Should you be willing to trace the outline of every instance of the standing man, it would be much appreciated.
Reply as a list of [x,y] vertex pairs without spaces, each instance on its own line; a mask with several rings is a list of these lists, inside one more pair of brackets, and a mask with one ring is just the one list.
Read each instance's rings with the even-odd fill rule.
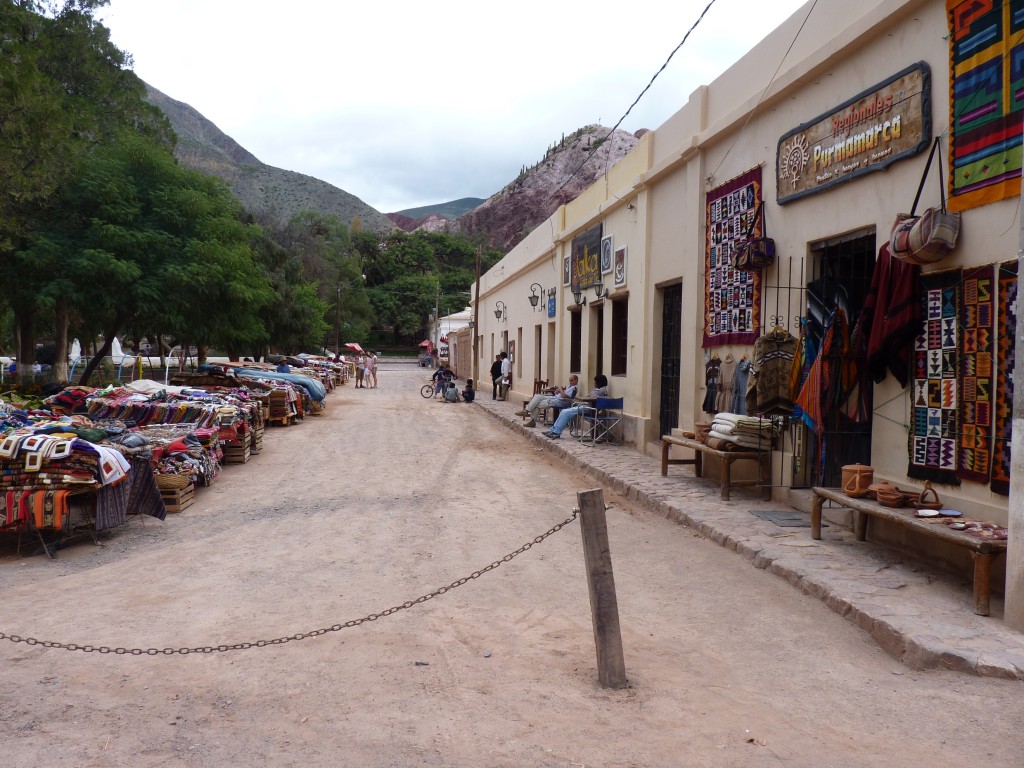
[[506,400],[508,391],[511,384],[511,362],[506,351],[500,354],[501,364],[501,380],[500,391],[502,400]]
[[496,400],[497,398],[498,385],[502,377],[502,354],[497,354],[490,368],[490,373],[492,380],[492,400]]

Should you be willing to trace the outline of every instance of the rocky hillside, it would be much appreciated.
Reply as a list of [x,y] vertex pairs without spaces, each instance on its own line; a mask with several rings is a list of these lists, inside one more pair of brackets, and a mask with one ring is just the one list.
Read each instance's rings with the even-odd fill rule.
[[268,213],[283,223],[300,211],[311,210],[325,214],[334,214],[347,224],[358,218],[363,228],[381,232],[393,229],[394,225],[387,217],[355,196],[324,181],[302,174],[266,165],[219,129],[191,106],[173,99],[148,85],[148,101],[164,111],[178,136],[175,154],[181,165],[224,179],[238,199],[250,211]]
[[475,209],[457,218],[450,229],[472,236],[483,235],[491,246],[507,252],[562,205],[576,197],[597,180],[604,172],[635,147],[645,129],[633,134],[619,130],[612,132],[606,127],[592,125],[581,129],[547,150],[543,159],[531,168],[524,168],[516,179]]

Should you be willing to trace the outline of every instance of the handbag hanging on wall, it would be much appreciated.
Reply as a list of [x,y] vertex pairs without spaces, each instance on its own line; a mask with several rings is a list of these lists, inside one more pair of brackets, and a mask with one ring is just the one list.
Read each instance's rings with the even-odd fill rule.
[[[745,234],[745,238],[739,245],[736,252],[734,263],[735,268],[742,271],[757,271],[774,263],[775,259],[775,244],[773,239],[766,236],[766,230],[763,207],[763,201],[759,202],[749,226]],[[761,237],[753,237],[753,232],[759,220],[761,224]]]
[[[938,151],[940,139],[936,137],[929,155],[910,214],[898,214],[891,231],[890,248],[892,255],[910,264],[921,265],[933,263],[945,257],[955,248],[961,225],[961,214],[946,211],[945,185],[941,156]],[[915,214],[934,156],[938,161],[941,208],[927,208],[919,217]]]

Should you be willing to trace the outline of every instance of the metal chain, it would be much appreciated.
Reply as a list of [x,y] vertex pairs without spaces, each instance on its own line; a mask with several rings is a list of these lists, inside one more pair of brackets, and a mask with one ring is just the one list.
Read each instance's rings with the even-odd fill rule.
[[147,649],[84,645],[43,640],[0,632],[0,640],[71,651],[94,652],[105,654],[147,656],[222,652],[277,645],[335,632],[377,620],[425,602],[471,581],[513,559],[546,539],[576,519],[580,509],[574,508],[570,517],[500,559],[470,574],[434,591],[390,608],[345,623],[274,639],[221,645],[179,648]]

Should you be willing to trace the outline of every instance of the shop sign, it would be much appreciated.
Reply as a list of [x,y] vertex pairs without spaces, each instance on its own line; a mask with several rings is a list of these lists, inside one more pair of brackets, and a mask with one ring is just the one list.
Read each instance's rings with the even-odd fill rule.
[[785,134],[778,143],[777,170],[777,203],[782,204],[822,191],[872,172],[882,170],[899,160],[913,156],[929,147],[931,136],[930,73],[928,63],[918,62],[809,122]]
[[571,265],[570,263],[571,275],[570,283],[572,291],[583,290],[603,282],[601,267],[601,240],[604,226],[600,223],[572,239]]

